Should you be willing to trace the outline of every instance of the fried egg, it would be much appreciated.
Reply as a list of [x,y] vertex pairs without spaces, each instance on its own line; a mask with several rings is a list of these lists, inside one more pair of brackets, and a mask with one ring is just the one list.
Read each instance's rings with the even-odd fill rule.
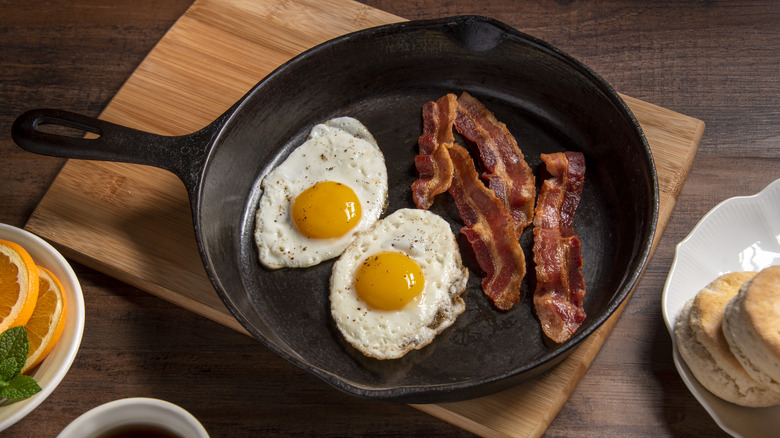
[[399,209],[378,222],[369,231],[359,234],[334,264],[330,281],[330,297],[332,318],[347,342],[367,356],[382,359],[400,358],[413,349],[419,349],[429,344],[438,334],[451,325],[465,309],[465,304],[460,295],[465,289],[469,272],[463,265],[455,237],[446,221],[431,211],[416,209]]
[[255,240],[258,250],[260,263],[269,268],[312,266],[340,255],[358,232],[367,230],[377,221],[386,203],[388,188],[387,171],[383,155],[374,138],[363,124],[351,117],[339,117],[315,126],[304,143],[297,147],[284,162],[267,174],[261,182],[262,194],[256,214]]

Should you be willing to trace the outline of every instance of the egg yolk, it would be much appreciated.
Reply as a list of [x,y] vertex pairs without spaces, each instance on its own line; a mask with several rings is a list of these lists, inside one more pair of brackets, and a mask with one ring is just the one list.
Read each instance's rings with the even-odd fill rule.
[[294,199],[292,214],[295,225],[301,233],[310,238],[333,238],[343,236],[356,226],[360,220],[362,212],[358,197],[351,188],[343,184],[331,181],[326,181],[318,183],[304,191]]
[[360,298],[373,308],[383,310],[396,310],[403,307],[421,293],[424,287],[424,279],[421,268],[417,262],[404,254],[397,252],[383,252],[369,257],[363,261],[356,274],[355,283],[356,291]]

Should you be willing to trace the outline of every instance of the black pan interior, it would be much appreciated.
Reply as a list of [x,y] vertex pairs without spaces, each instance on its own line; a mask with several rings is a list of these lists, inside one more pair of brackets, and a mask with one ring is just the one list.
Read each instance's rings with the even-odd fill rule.
[[[443,20],[397,24],[342,37],[317,47],[288,63],[257,85],[239,104],[218,137],[204,169],[196,207],[196,229],[208,271],[226,305],[255,337],[284,357],[340,389],[359,396],[416,403],[458,400],[490,393],[542,372],[557,362],[613,312],[638,277],[652,241],[657,211],[657,185],[652,157],[637,122],[611,88],[587,68],[544,43],[494,21],[478,17],[457,17]],[[307,269],[266,270],[259,265],[253,239],[254,215],[261,194],[259,180],[304,140],[312,126],[335,116],[354,116],[368,127],[384,152],[389,175],[389,202],[385,215],[401,207],[413,207],[410,185],[418,177],[413,162],[421,129],[421,107],[427,101],[466,90],[486,105],[512,131],[532,168],[539,172],[541,153],[569,150],[583,151],[587,161],[585,190],[574,223],[583,245],[587,321],[573,338],[561,346],[546,343],[529,300],[534,287],[530,227],[521,238],[528,260],[528,274],[522,288],[527,298],[509,312],[496,311],[481,291],[479,269],[470,257],[468,243],[460,246],[471,275],[465,297],[468,310],[428,346],[399,360],[381,361],[366,358],[343,341],[330,316],[328,284],[332,261]],[[461,225],[449,195],[440,195],[432,209],[449,221],[456,236]]]

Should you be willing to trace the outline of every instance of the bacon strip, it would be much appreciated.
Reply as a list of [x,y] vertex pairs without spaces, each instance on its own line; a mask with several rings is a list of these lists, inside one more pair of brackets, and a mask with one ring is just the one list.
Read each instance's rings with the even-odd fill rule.
[[525,273],[525,257],[514,229],[514,223],[510,214],[494,193],[485,186],[479,178],[472,159],[466,149],[454,143],[447,146],[454,172],[449,192],[453,197],[460,216],[465,226],[459,231],[465,235],[473,249],[478,263],[486,275],[482,282],[483,291],[499,310],[507,310],[520,301],[520,286]]
[[497,120],[492,112],[465,91],[458,99],[457,117],[454,124],[457,131],[477,146],[482,161],[487,170],[482,176],[489,181],[489,186],[508,209],[514,221],[517,234],[521,235],[524,228],[531,224],[534,215],[535,185],[535,178],[532,170],[526,162],[518,144],[505,125]]
[[583,301],[586,290],[582,269],[581,243],[578,236],[573,229],[573,218],[581,197],[584,182],[585,162],[583,154],[576,152],[563,152],[565,153],[542,154],[541,158],[551,176],[543,182],[539,195],[535,212],[533,236],[534,240],[533,251],[536,268],[537,284],[533,299],[535,308],[543,330],[548,337],[558,343],[564,342],[574,334],[586,317],[583,307]]
[[453,94],[448,94],[434,102],[429,102],[424,105],[422,110],[423,122],[423,134],[418,138],[419,153],[415,158],[415,165],[419,174],[419,179],[412,184],[412,192],[414,201],[418,208],[427,209],[432,205],[436,195],[447,191],[451,183],[452,175],[452,163],[444,145],[451,144],[455,142],[452,128],[455,120],[457,108],[457,97]]

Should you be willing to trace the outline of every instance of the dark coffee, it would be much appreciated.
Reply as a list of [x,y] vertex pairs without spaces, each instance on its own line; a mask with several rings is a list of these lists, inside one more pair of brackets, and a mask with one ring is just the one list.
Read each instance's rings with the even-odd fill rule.
[[182,436],[167,429],[160,426],[147,424],[129,424],[114,428],[100,434],[95,438],[183,438]]

